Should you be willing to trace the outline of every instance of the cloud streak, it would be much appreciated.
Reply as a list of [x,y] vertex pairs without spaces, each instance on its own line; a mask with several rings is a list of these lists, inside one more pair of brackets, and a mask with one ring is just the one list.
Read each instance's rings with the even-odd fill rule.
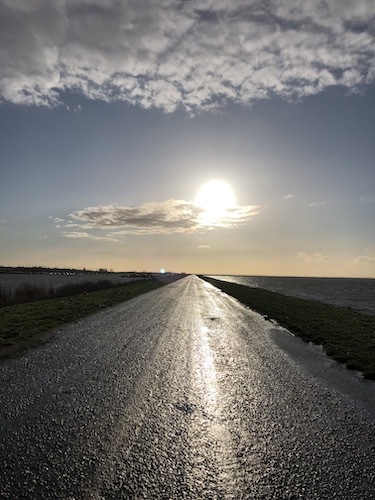
[[[150,202],[137,207],[132,207],[112,205],[85,208],[71,213],[65,224],[63,235],[69,238],[87,238],[107,240],[113,240],[129,234],[142,235],[151,234],[193,233],[218,228],[232,229],[247,222],[257,213],[257,206],[242,206],[234,207],[222,212],[219,217],[209,216],[207,219],[207,212],[193,203],[182,200],[171,199],[164,202]],[[105,236],[98,236],[91,234],[98,231],[105,231]],[[60,227],[59,223],[56,227]]]
[[114,238],[110,236],[96,236],[92,234],[86,233],[88,232],[72,231],[63,231],[63,236],[67,238],[74,239],[89,239],[95,241],[101,241],[118,242],[119,240]]
[[354,259],[354,263],[372,264],[375,264],[375,257],[373,257],[366,255],[362,255],[360,256],[359,256]]
[[303,252],[298,252],[297,257],[306,261],[307,262],[324,262],[329,261],[332,259],[331,258],[319,252],[311,253],[312,254],[307,254]]
[[146,108],[157,107],[168,113],[180,107],[190,113],[220,107],[228,102],[248,103],[276,95],[289,99],[315,94],[333,85],[338,85],[354,91],[375,81],[375,5],[373,0],[331,0],[327,2],[297,2],[290,0],[271,0],[264,2],[253,0],[129,0],[121,2],[114,0],[0,0],[0,93],[2,100],[18,104],[55,105],[62,101],[65,90],[77,92],[91,99],[121,100]]

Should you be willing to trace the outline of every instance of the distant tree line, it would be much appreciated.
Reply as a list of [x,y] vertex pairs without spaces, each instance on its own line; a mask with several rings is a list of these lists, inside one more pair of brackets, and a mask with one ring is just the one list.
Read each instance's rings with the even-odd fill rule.
[[0,266],[0,273],[7,274],[32,274],[65,275],[75,275],[92,274],[107,273],[113,270],[109,271],[105,268],[101,268],[97,270],[89,270],[85,268],[81,269],[67,268],[51,268],[40,266],[19,266],[15,267],[11,266]]

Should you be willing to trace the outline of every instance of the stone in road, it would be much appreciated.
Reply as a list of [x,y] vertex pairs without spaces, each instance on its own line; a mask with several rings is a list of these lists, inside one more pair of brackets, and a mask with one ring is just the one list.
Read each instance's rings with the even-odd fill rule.
[[273,342],[268,332],[270,323],[194,275],[63,328],[51,342],[17,359],[0,362],[1,432],[0,498],[71,499],[270,499],[296,498],[311,499],[358,499],[375,498],[375,424],[373,418],[345,397],[321,384],[318,379],[304,370]]

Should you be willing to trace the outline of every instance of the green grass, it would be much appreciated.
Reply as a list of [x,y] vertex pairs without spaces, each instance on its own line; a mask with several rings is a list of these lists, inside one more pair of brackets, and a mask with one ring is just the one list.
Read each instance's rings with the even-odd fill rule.
[[66,323],[75,321],[83,317],[94,313],[160,287],[168,283],[153,279],[154,280],[136,281],[110,289],[81,294],[69,297],[49,299],[35,302],[4,307],[0,309],[0,357],[6,357],[15,355],[30,347],[38,345],[47,339],[52,330]]
[[252,288],[237,284],[221,281],[205,277],[201,277],[210,283],[261,314],[271,318],[304,340],[315,344],[322,345],[327,355],[339,362],[346,364],[348,368],[361,371],[366,378],[375,380],[375,317],[348,309],[333,306],[314,301],[304,300],[257,288]]

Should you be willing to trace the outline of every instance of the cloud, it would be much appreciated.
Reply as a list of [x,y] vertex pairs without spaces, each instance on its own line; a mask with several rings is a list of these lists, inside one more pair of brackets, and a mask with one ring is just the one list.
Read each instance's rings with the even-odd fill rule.
[[55,227],[58,228],[60,228],[63,222],[64,223],[65,221],[66,220],[58,217],[49,216],[49,219],[53,221],[55,223]]
[[299,252],[296,257],[303,259],[307,262],[320,262],[329,261],[332,259],[331,258],[318,252],[309,254],[307,254],[303,252]]
[[83,106],[79,105],[75,108],[73,107],[72,109],[70,106],[66,105],[66,109],[69,111],[75,112],[75,113],[80,112],[82,111],[82,107]]
[[354,259],[354,263],[374,264],[375,264],[375,257],[372,257],[365,255],[361,256],[358,256],[358,257]]
[[360,197],[360,201],[363,203],[375,203],[375,197],[363,196],[365,197]]
[[197,227],[197,221],[199,210],[194,204],[180,200],[169,200],[163,203],[147,203],[139,207],[128,207],[112,205],[107,206],[91,207],[76,211],[71,214],[72,220],[78,224],[82,224],[87,228],[111,229],[116,230],[116,234],[126,234],[133,233],[137,234],[148,233],[181,232],[189,232],[194,231]]
[[157,107],[169,113],[180,107],[191,113],[207,109],[215,109],[230,101],[244,104],[276,95],[289,99],[315,94],[335,84],[354,91],[375,81],[375,30],[374,26],[375,4],[372,0],[331,0],[327,2],[296,2],[292,0],[270,0],[266,2],[255,0],[129,0],[0,0],[0,94],[3,100],[19,104],[55,105],[62,101],[64,91],[78,92],[90,99],[121,100],[146,108]]
[[327,203],[324,201],[320,201],[318,202],[314,202],[310,203],[310,206],[315,207],[319,206],[323,206]]
[[293,199],[295,196],[294,194],[285,194],[287,195],[283,196],[283,200]]
[[[156,234],[189,233],[216,228],[233,228],[245,223],[252,217],[256,215],[258,206],[238,206],[223,211],[219,214],[211,214],[193,203],[182,200],[171,199],[164,202],[150,202],[137,207],[130,207],[113,205],[94,207],[88,207],[70,214],[70,220],[66,223],[65,228],[77,228],[77,231],[68,231],[63,234],[71,238],[83,238],[91,237],[89,231],[104,230],[108,233],[106,237],[117,238],[129,234]],[[87,232],[82,232],[83,228]]]
[[63,231],[63,236],[67,238],[78,239],[90,239],[96,241],[118,242],[119,240],[114,238],[110,236],[97,236],[90,234],[86,232],[78,232],[74,231],[68,232],[70,231]]

